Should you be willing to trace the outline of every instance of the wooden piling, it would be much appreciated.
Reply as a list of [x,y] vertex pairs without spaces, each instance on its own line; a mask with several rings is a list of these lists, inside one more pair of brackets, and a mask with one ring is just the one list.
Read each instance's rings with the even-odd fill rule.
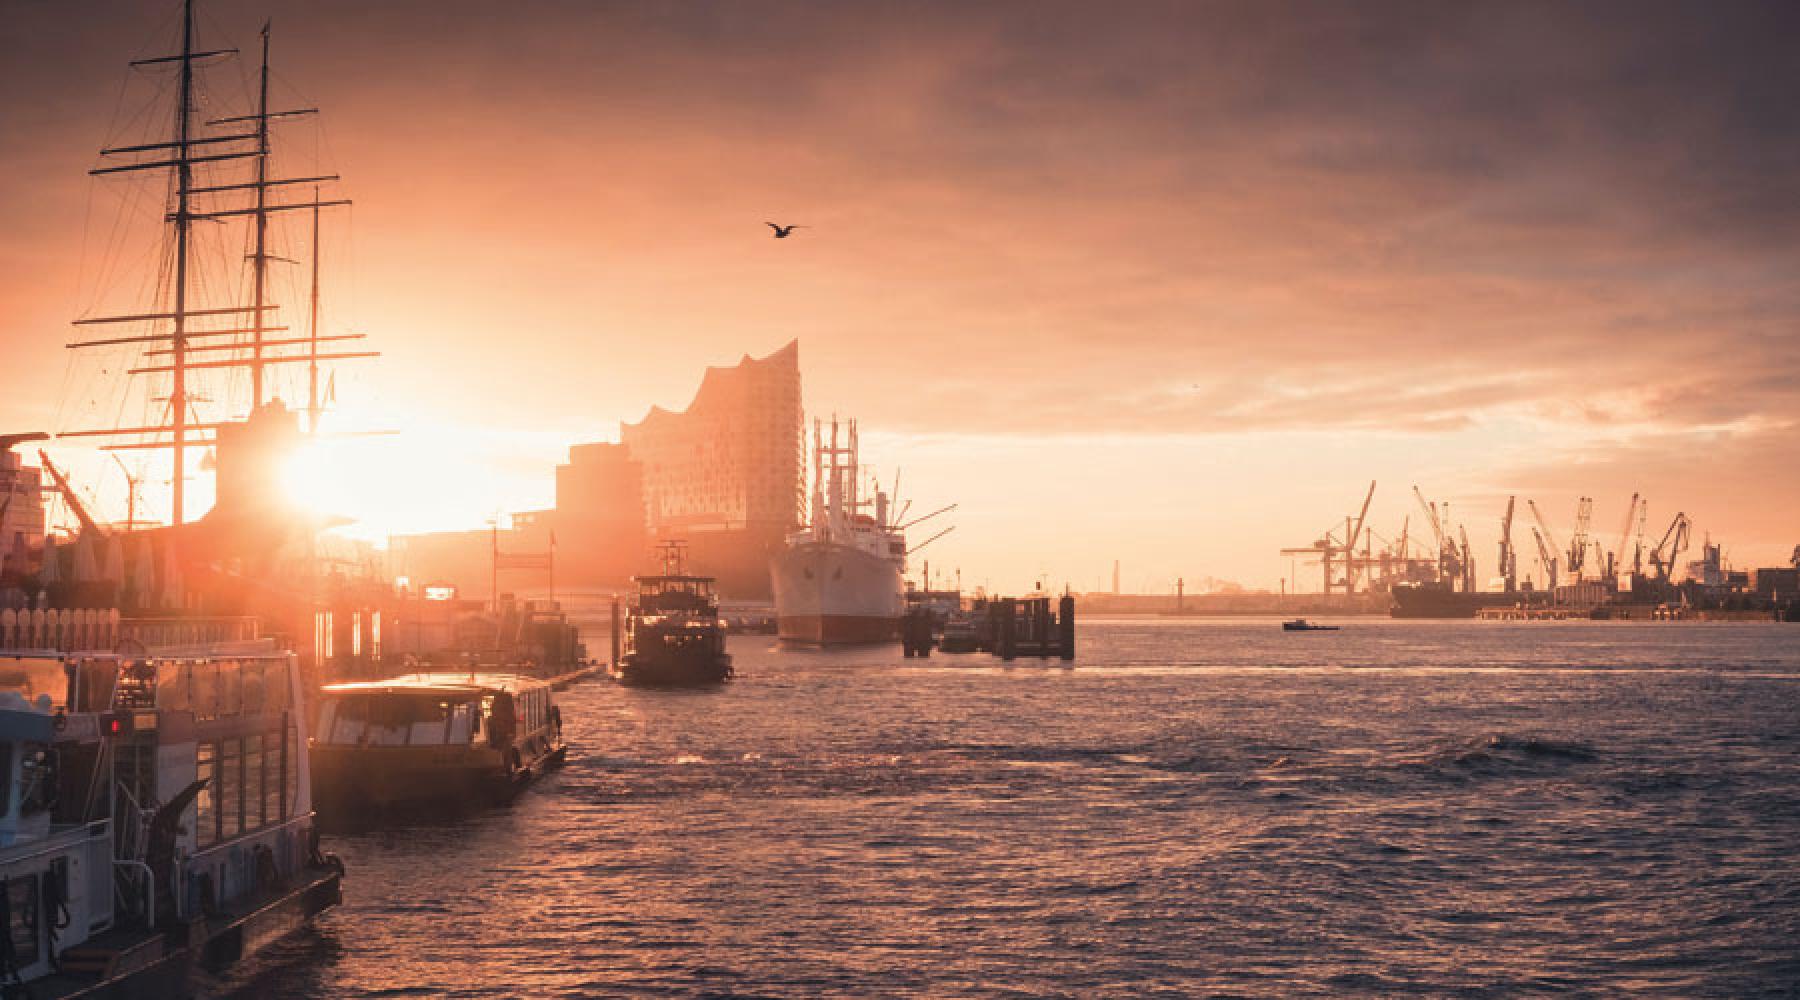
[[1074,608],[1075,602],[1073,596],[1065,594],[1060,600],[1060,614],[1058,619],[1060,656],[1063,661],[1073,661],[1075,654],[1075,615]]
[[1016,655],[1016,601],[1010,597],[999,601],[999,618],[997,636],[1000,656],[1003,661],[1012,661]]
[[620,599],[616,596],[612,599],[611,608],[611,647],[612,657],[609,667],[616,671],[620,661],[622,650],[622,611]]

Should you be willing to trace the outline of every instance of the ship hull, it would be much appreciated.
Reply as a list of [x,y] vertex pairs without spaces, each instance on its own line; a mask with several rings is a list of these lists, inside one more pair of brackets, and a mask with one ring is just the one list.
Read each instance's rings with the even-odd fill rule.
[[843,545],[810,543],[790,547],[771,560],[771,578],[775,598],[778,636],[784,643],[815,646],[886,643],[897,640],[904,603],[901,573],[897,564],[862,550]]
[[1517,594],[1454,591],[1446,587],[1426,584],[1415,586],[1397,586],[1392,590],[1393,606],[1389,614],[1394,618],[1462,619],[1475,618],[1482,607],[1510,605],[1518,600]]

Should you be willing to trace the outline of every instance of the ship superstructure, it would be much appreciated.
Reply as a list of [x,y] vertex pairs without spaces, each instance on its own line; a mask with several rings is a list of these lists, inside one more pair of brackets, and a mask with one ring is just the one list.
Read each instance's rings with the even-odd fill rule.
[[903,576],[908,548],[888,494],[877,487],[863,495],[857,425],[853,419],[842,424],[834,417],[827,428],[815,420],[814,476],[809,524],[789,536],[787,547],[770,562],[779,636],[786,643],[822,645],[888,642],[896,638],[904,604]]

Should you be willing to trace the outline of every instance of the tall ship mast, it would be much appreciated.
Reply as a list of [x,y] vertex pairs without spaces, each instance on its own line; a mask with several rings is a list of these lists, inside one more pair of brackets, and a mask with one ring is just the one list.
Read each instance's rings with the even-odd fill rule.
[[[305,363],[315,373],[319,362],[374,357],[376,352],[320,352],[319,343],[358,339],[360,334],[321,336],[316,320],[319,211],[351,204],[348,200],[320,198],[321,186],[338,180],[338,175],[278,176],[272,125],[317,114],[317,108],[272,108],[270,102],[270,26],[263,25],[254,111],[244,114],[202,119],[199,109],[203,67],[236,54],[236,49],[198,46],[193,0],[183,0],[180,54],[136,60],[132,67],[153,71],[174,67],[174,108],[167,133],[100,150],[105,164],[89,172],[98,178],[161,171],[168,177],[161,269],[153,303],[141,310],[76,319],[75,326],[101,328],[122,333],[69,343],[70,349],[136,347],[141,353],[127,375],[166,378],[167,395],[151,398],[164,406],[155,418],[143,424],[62,431],[57,437],[113,439],[103,449],[167,451],[171,457],[169,521],[178,528],[192,520],[188,491],[191,450],[217,445],[221,428],[240,416],[253,420],[273,403],[269,376],[271,367]],[[313,321],[304,337],[272,336],[290,328],[275,322],[270,264],[295,262],[271,252],[271,223],[295,211],[313,215]],[[201,280],[197,226],[215,227],[242,221],[248,223],[245,259],[249,272],[247,295],[235,303]],[[247,370],[250,384],[245,410],[209,421],[201,417],[199,406],[217,402],[196,385],[203,376]],[[316,430],[319,410],[315,374],[308,403],[309,431]],[[312,198],[294,199],[277,195],[298,185],[312,188]]]
[[779,637],[785,642],[807,646],[888,642],[896,639],[904,604],[903,576],[907,551],[903,529],[896,523],[889,496],[877,487],[867,499],[863,496],[857,424],[853,419],[842,426],[834,416],[827,432],[823,424],[815,420],[813,486],[810,523],[789,536],[786,547],[770,561]]

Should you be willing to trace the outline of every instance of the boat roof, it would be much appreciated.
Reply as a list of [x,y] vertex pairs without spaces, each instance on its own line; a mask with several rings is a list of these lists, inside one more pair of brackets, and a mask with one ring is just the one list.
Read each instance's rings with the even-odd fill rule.
[[714,583],[717,578],[706,576],[675,574],[671,575],[658,575],[636,576],[632,579],[641,584],[657,582],[689,582]]
[[515,693],[524,690],[549,687],[548,682],[516,673],[458,672],[418,673],[371,681],[346,682],[322,686],[321,692],[334,694],[365,692],[404,693],[475,694],[489,692]]

